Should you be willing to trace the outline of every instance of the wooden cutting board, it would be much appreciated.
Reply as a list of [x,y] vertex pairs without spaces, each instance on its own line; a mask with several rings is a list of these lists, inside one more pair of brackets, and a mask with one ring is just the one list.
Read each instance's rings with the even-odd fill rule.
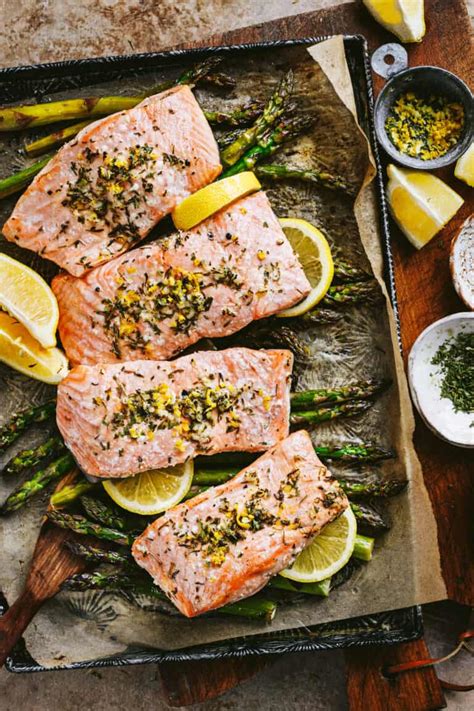
[[[435,438],[418,418],[415,436],[415,445],[423,467],[424,477],[438,524],[438,536],[443,572],[450,600],[474,606],[474,558],[468,537],[474,508],[473,457],[465,451],[448,445]],[[473,190],[453,178],[451,167],[437,173],[465,198],[465,204],[448,226],[422,252],[416,252],[394,227],[393,234],[393,249],[404,355],[405,360],[418,334],[430,323],[450,313],[466,310],[455,294],[450,278],[448,263],[449,245],[464,221],[474,210]],[[445,706],[442,690],[435,673],[430,669],[406,673],[389,682],[381,672],[381,666],[429,656],[424,640],[393,647],[354,649],[346,653],[348,695],[351,711],[427,711]],[[365,36],[371,52],[380,45],[397,40],[377,24],[360,3],[352,3],[315,12],[307,13],[217,35],[192,46],[234,44],[337,34],[360,34]],[[448,68],[473,87],[474,81],[474,58],[469,17],[463,0],[425,0],[427,32],[422,44],[407,46],[410,65],[432,64]],[[254,656],[243,660],[233,659],[209,662],[169,663],[159,666],[163,687],[172,706],[181,706],[212,698],[250,677],[272,662],[272,658]],[[385,81],[374,75],[376,93]]]

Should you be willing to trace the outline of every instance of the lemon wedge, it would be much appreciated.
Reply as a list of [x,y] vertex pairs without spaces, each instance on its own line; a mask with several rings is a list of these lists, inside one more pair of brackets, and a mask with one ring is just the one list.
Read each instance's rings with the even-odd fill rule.
[[393,217],[402,231],[414,246],[419,249],[429,242],[448,222],[463,204],[463,199],[445,183],[438,178],[424,171],[405,170],[390,164],[387,169],[389,180],[387,188],[388,201]]
[[193,459],[185,463],[164,469],[156,469],[143,472],[135,476],[123,479],[107,480],[103,482],[103,487],[116,504],[128,511],[143,515],[155,515],[167,510],[180,502],[190,489],[194,473]]
[[456,164],[454,174],[456,178],[465,182],[468,186],[474,187],[474,143],[473,141],[468,149],[458,160]]
[[281,576],[297,582],[306,583],[318,582],[330,577],[340,570],[349,560],[353,552],[357,533],[356,517],[349,506],[340,517],[323,528],[321,532],[296,558],[291,567],[280,572]]
[[28,376],[46,383],[57,384],[68,374],[68,362],[64,353],[55,347],[44,349],[18,321],[5,312],[0,312],[0,360],[16,370]]
[[56,345],[56,332],[59,314],[57,301],[50,287],[38,273],[20,262],[2,253],[0,257],[0,306],[23,324],[29,333],[46,349]]
[[226,207],[236,200],[244,197],[260,189],[261,185],[253,172],[246,171],[210,184],[189,196],[176,206],[172,214],[172,219],[177,229],[184,230],[190,229],[218,211]]
[[403,42],[420,42],[424,36],[426,31],[424,16],[424,4],[423,0],[363,0],[364,4],[376,21],[399,38]]
[[326,239],[320,230],[305,220],[297,218],[280,218],[280,223],[285,234],[297,256],[311,285],[311,292],[300,302],[294,306],[278,313],[277,317],[293,317],[302,315],[315,306],[325,295],[332,281],[334,273],[334,266],[330,248]]

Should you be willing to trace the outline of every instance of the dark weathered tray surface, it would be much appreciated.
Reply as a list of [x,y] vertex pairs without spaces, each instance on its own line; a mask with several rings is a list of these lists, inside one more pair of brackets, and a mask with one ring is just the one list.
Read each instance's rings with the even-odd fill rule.
[[[242,639],[175,652],[132,650],[125,654],[112,658],[91,661],[57,668],[78,668],[164,661],[177,661],[211,659],[252,654],[271,654],[289,651],[335,648],[357,645],[393,643],[415,639],[421,635],[421,616],[418,608],[410,608],[351,620],[317,626],[308,631],[295,630]],[[176,62],[197,53],[179,51],[166,54],[142,55],[125,58],[110,58],[8,69],[0,72],[0,84],[8,101],[15,101],[75,86],[93,85],[95,81],[133,75],[167,62]],[[358,37],[347,37],[345,41],[346,53],[355,91],[359,121],[373,141],[371,117],[372,91],[368,61],[363,39]],[[381,181],[379,187],[379,198],[384,234],[384,247],[387,270],[387,277],[393,301],[395,297],[392,260],[390,252],[386,208]],[[46,670],[32,659],[23,646],[16,650],[6,666],[11,670],[18,672]],[[226,48],[221,51],[246,51],[242,49]],[[319,40],[312,38],[303,41],[309,44]],[[277,43],[271,43],[272,52]]]

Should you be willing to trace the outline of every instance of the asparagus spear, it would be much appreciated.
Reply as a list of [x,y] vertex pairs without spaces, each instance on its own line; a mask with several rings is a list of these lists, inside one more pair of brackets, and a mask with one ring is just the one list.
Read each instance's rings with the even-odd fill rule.
[[46,459],[60,454],[65,451],[65,446],[61,438],[57,436],[53,436],[38,446],[34,448],[25,449],[21,451],[8,462],[2,473],[6,475],[18,474],[26,469],[34,467]]
[[47,511],[48,518],[55,524],[62,528],[71,530],[79,534],[94,536],[99,539],[106,540],[126,546],[131,546],[134,540],[134,536],[130,534],[107,527],[101,524],[90,521],[81,515],[74,515],[55,509]]
[[330,404],[370,398],[379,393],[390,383],[386,380],[374,379],[369,379],[330,389],[311,390],[291,393],[291,408],[292,412],[300,410],[310,410],[315,405]]
[[349,498],[368,497],[385,498],[398,495],[407,487],[407,481],[393,480],[370,482],[345,480],[339,479],[340,484]]
[[340,284],[349,282],[370,281],[373,277],[364,270],[336,257],[334,261],[334,272],[333,283],[338,283]]
[[258,140],[257,144],[252,147],[235,163],[226,170],[221,176],[221,178],[228,177],[243,171],[253,170],[257,162],[272,155],[280,148],[282,144],[291,140],[301,133],[308,129],[313,122],[313,118],[308,116],[297,116],[291,119],[283,120],[275,128],[268,131]]
[[329,308],[326,308],[319,306],[296,318],[292,319],[292,323],[297,327],[302,328],[306,328],[308,324],[313,325],[330,325],[339,321],[344,317],[342,313]]
[[205,84],[220,88],[229,89],[235,88],[236,84],[236,80],[232,77],[222,72],[208,72],[203,77],[201,81]]
[[89,119],[66,127],[40,138],[25,144],[24,148],[25,152],[28,156],[37,156],[47,152],[56,147],[60,146],[67,141],[75,136],[84,128],[92,122]]
[[309,182],[319,186],[335,190],[341,190],[345,192],[349,192],[349,187],[342,177],[332,174],[327,171],[316,169],[306,170],[286,165],[269,164],[255,167],[255,172],[258,177],[271,180],[285,180],[294,179]]
[[312,583],[298,583],[291,581],[288,579],[277,575],[268,582],[267,587],[271,589],[276,589],[291,592],[324,597],[328,597],[331,585],[331,579],[329,578],[320,582]]
[[24,410],[17,414],[8,422],[0,428],[0,452],[3,451],[17,440],[24,431],[31,425],[35,423],[40,423],[50,419],[55,415],[56,402],[52,400],[41,405],[32,407]]
[[277,120],[282,114],[285,109],[288,99],[293,89],[294,78],[291,69],[281,81],[279,85],[270,98],[263,111],[262,115],[258,117],[254,124],[239,135],[236,140],[225,148],[221,155],[222,162],[226,166],[232,166],[243,156],[245,152],[255,144],[261,134]]
[[20,130],[45,125],[59,121],[102,116],[132,108],[149,95],[165,90],[176,84],[187,84],[196,83],[211,72],[221,60],[218,56],[214,56],[207,59],[183,73],[176,81],[167,81],[153,87],[150,91],[138,96],[129,97],[125,96],[88,97],[30,105],[24,105],[0,108],[0,132]]
[[[324,462],[334,460],[355,463],[359,462],[366,463],[394,457],[393,453],[373,445],[354,445],[349,444],[334,448],[314,446],[315,451]],[[371,482],[344,480],[338,480],[346,493],[350,498],[357,497],[373,497],[384,498],[398,494],[406,486],[406,482],[395,481],[377,482]],[[200,466],[195,471],[189,498],[196,495],[205,489],[200,487],[216,486],[226,482],[251,462],[246,458],[240,466],[231,466],[223,468],[207,468]]]
[[203,111],[209,123],[216,125],[224,124],[233,127],[241,127],[255,120],[262,112],[264,107],[261,102],[251,100],[242,105],[235,108],[228,112],[205,110]]
[[[204,111],[205,116],[210,123],[219,125],[224,124],[231,126],[242,126],[254,120],[262,112],[262,103],[255,101],[250,101],[243,105],[234,109],[230,112],[214,111]],[[61,145],[79,133],[83,128],[91,123],[91,120],[86,120],[69,126],[29,143],[25,144],[25,153],[32,156],[39,155]]]
[[234,128],[234,129],[223,134],[217,138],[217,142],[220,150],[221,151],[225,148],[230,145],[235,141],[242,135],[243,131],[242,127]]
[[98,487],[98,484],[93,484],[85,479],[77,483],[65,486],[59,491],[54,492],[50,499],[50,505],[54,507],[61,507],[69,504],[81,497],[84,494]]
[[360,414],[370,408],[373,403],[369,401],[362,400],[338,404],[332,407],[323,407],[310,411],[303,411],[290,414],[290,424],[297,426],[307,426],[317,424],[340,417],[346,417]]
[[1,514],[12,512],[20,508],[33,496],[44,489],[50,482],[63,476],[71,470],[75,465],[73,457],[68,452],[61,457],[50,464],[44,469],[37,471],[32,478],[22,484],[9,495],[0,509]]
[[66,542],[66,546],[76,555],[89,562],[100,564],[122,565],[126,567],[131,567],[136,570],[136,564],[131,556],[120,551],[98,548],[90,545],[86,545],[78,541],[72,540]]
[[231,468],[219,469],[203,469],[199,468],[194,474],[192,484],[194,486],[206,486],[204,487],[215,486],[224,483],[237,474],[242,469],[239,467],[229,467]]
[[379,296],[378,284],[373,280],[366,282],[358,282],[334,285],[330,286],[329,289],[321,303],[342,304],[354,304],[373,299]]
[[[150,580],[143,579],[125,574],[110,574],[98,572],[76,574],[63,583],[62,589],[73,591],[84,591],[90,589],[99,589],[118,592],[128,591],[140,595],[144,595],[170,602],[166,595]],[[259,619],[263,618],[270,622],[274,617],[277,609],[276,603],[258,596],[254,596],[222,607],[213,612],[213,614],[235,615],[245,617]]]
[[365,536],[358,534],[357,533],[356,537],[354,549],[352,554],[354,558],[367,562],[369,562],[372,558],[375,540],[371,537]]
[[5,178],[0,180],[0,199],[4,198],[19,191],[23,190],[51,159],[54,154],[50,153],[31,165]]
[[362,463],[375,462],[395,457],[394,452],[369,443],[365,444],[355,444],[347,443],[340,446],[315,446],[315,451],[322,460],[327,461],[332,461],[358,463]]
[[366,502],[351,502],[351,508],[357,520],[358,530],[370,531],[371,534],[381,533],[387,530],[391,527],[378,510]]
[[116,510],[99,499],[88,496],[82,496],[80,500],[83,508],[87,516],[91,519],[105,526],[122,532],[128,529],[127,523],[124,517],[119,514]]

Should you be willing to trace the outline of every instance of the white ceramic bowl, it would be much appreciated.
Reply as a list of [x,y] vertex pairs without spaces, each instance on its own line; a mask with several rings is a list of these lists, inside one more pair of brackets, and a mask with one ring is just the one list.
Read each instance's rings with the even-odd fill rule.
[[442,398],[440,394],[442,377],[439,366],[432,365],[431,361],[440,346],[448,339],[462,332],[474,333],[474,313],[467,312],[454,314],[439,320],[432,324],[422,332],[414,344],[409,356],[408,367],[408,379],[413,400],[418,411],[429,428],[438,436],[454,445],[474,449],[474,417],[473,413],[455,412],[452,402],[446,398]]

